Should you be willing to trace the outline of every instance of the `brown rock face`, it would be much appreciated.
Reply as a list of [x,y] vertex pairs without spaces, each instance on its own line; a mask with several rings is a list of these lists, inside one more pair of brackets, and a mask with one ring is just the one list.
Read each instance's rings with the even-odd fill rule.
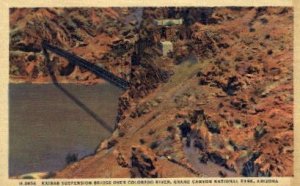
[[[17,8],[10,11],[10,69],[11,81],[15,78],[22,78],[26,81],[35,82],[50,82],[42,50],[41,42],[45,40],[53,45],[64,49],[91,62],[101,66],[121,77],[126,79],[129,75],[130,71],[130,62],[134,42],[135,44],[136,25],[124,24],[126,19],[133,21],[137,18],[132,17],[128,17],[135,9],[124,10],[128,8],[70,8],[66,9],[62,8],[37,8],[33,9]],[[84,69],[74,70],[74,68],[69,68],[66,73],[64,58],[56,57],[56,60],[51,60],[53,64],[58,81],[91,83],[99,82],[98,78]],[[31,69],[35,69],[34,74]],[[86,76],[84,79],[80,76]],[[65,69],[63,71],[57,69]]]
[[155,158],[153,158],[153,154],[150,149],[141,148],[137,147],[133,147],[132,149],[131,164],[131,177],[153,178],[157,178],[158,176],[157,169],[156,171],[155,164]]

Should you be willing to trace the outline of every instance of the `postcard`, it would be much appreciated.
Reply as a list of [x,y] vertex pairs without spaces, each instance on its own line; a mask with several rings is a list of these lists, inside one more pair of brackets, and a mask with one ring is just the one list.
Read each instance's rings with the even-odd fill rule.
[[291,1],[256,1],[247,2],[226,0],[222,3],[215,1],[160,2],[126,1],[23,1],[14,0],[1,4],[1,62],[1,120],[0,181],[2,186],[77,185],[242,185],[292,186],[297,184],[297,174],[299,170],[298,136],[299,110],[297,103],[299,79],[299,48],[298,33],[299,4]]

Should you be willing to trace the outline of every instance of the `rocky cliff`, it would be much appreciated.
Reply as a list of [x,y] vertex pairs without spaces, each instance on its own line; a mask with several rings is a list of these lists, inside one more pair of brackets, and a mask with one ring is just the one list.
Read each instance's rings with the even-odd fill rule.
[[[10,9],[10,79],[14,82],[19,81],[24,82],[51,82],[46,66],[42,49],[41,42],[45,40],[54,45],[71,52],[78,56],[98,65],[103,67],[121,77],[128,78],[130,70],[131,58],[132,49],[136,40],[138,18],[132,15],[136,14],[137,9],[117,8],[70,8],[66,9],[60,8],[44,8],[28,9],[24,8],[18,9]],[[57,77],[60,82],[82,82],[91,83],[100,81],[97,77],[84,69],[70,66],[67,60],[51,54],[51,58]]]

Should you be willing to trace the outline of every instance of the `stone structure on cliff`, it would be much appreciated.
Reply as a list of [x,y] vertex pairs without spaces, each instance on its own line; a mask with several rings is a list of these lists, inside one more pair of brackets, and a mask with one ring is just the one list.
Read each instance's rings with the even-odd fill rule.
[[167,55],[171,52],[173,52],[173,43],[169,41],[161,41],[160,44],[161,51],[164,57],[169,56]]
[[178,25],[182,25],[183,23],[183,19],[162,19],[160,20],[155,20],[156,24],[159,26],[169,26]]

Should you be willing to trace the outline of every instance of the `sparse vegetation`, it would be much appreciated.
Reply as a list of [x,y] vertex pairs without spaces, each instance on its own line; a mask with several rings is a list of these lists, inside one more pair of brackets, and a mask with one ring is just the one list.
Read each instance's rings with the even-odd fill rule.
[[78,154],[76,153],[68,153],[66,156],[65,160],[67,165],[78,161]]

